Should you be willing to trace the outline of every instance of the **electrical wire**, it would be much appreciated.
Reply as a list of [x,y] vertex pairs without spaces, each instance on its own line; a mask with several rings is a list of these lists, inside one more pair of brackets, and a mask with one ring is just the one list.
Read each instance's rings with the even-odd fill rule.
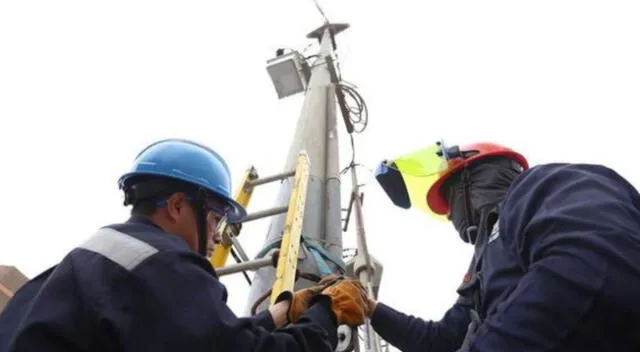
[[[349,133],[351,147],[352,153],[351,160],[348,165],[341,170],[340,175],[343,176],[351,169],[360,166],[366,168],[373,175],[373,170],[363,164],[357,162],[354,134],[359,134],[365,131],[368,126],[368,107],[362,95],[357,91],[356,86],[348,82],[342,80],[337,86],[337,89],[340,89],[345,97],[345,103],[349,115],[348,118],[353,127],[353,133]],[[364,183],[357,186],[361,187],[367,185]]]
[[[321,277],[313,273],[303,272],[297,269],[296,270],[296,274],[294,280],[296,283],[300,278],[316,283],[320,282],[322,279]],[[258,307],[271,296],[272,292],[272,288],[268,290],[254,301],[250,311],[252,316],[256,315]],[[274,254],[274,263],[272,263],[275,268],[277,268],[277,260]]]
[[346,262],[354,257],[357,253],[357,248],[344,248],[342,252],[342,260]]
[[[242,261],[241,259],[233,248],[233,246],[230,251],[237,263],[242,263]],[[246,271],[242,271],[243,274],[245,278],[249,285],[252,285],[251,279],[249,277]]]
[[[363,133],[368,124],[368,107],[362,96],[360,95],[355,86],[345,81],[341,81],[338,86],[344,94],[348,111],[349,111],[349,119],[353,125],[355,133]],[[347,97],[350,98],[355,105],[349,104]]]
[[353,133],[349,134],[350,141],[352,152],[351,160],[347,166],[341,170],[340,174],[343,175],[350,169],[357,166],[362,166],[370,170],[371,169],[362,164],[356,162],[356,149],[354,137],[354,134],[359,134],[365,131],[368,126],[368,107],[362,95],[359,93],[354,85],[348,82],[342,80],[337,86],[337,90],[339,88],[345,97],[345,103],[348,113],[348,118],[353,127]]
[[340,61],[339,56],[337,52],[335,52],[335,59],[337,72],[338,78],[341,82],[342,80],[341,64]]
[[[369,109],[364,99],[356,89],[355,86],[345,81],[341,81],[338,85],[338,87],[344,94],[348,112],[349,112],[349,120],[353,126],[353,133],[349,133],[349,140],[351,144],[351,160],[347,166],[341,170],[339,174],[343,175],[353,166],[360,166],[367,167],[364,165],[356,162],[356,150],[355,141],[353,137],[354,133],[357,134],[364,132],[369,124]],[[353,102],[349,105],[349,98]]]

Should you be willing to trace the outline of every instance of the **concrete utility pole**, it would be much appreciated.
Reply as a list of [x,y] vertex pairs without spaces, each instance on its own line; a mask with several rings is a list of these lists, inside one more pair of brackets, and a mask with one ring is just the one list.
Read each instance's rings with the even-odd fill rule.
[[[309,80],[302,109],[283,170],[285,172],[295,169],[297,158],[301,150],[305,150],[310,160],[310,175],[302,233],[305,241],[320,246],[338,260],[342,260],[341,201],[340,194],[339,155],[336,110],[336,82],[332,82],[332,76],[336,70],[333,64],[335,45],[335,35],[349,27],[345,24],[326,24],[308,34],[307,38],[314,38],[320,40],[320,49],[311,67]],[[255,302],[269,290],[273,284],[276,270],[272,267],[265,267],[256,271],[250,290],[247,310],[250,311]],[[273,216],[265,241],[263,254],[270,248],[276,248],[282,236],[285,214]],[[299,254],[298,271],[320,275],[318,264],[315,256],[302,245]],[[290,177],[282,182],[276,204],[286,205],[290,196],[293,181]],[[300,278],[294,287],[298,289],[312,285],[312,281]],[[258,312],[266,308],[268,303],[265,299],[258,307]],[[332,271],[336,271],[336,265],[330,261],[325,261]]]
[[[305,151],[310,164],[300,243],[298,254],[297,270],[302,274],[310,274],[320,278],[331,273],[341,273],[358,278],[366,287],[370,297],[377,297],[383,265],[368,253],[362,215],[362,202],[355,170],[355,160],[351,160],[352,194],[344,230],[342,226],[342,219],[337,110],[339,105],[348,134],[363,132],[354,130],[352,111],[347,105],[339,71],[335,65],[336,35],[348,28],[348,24],[332,24],[327,21],[324,25],[308,34],[308,38],[317,39],[320,43],[319,53],[311,56],[316,58],[310,67],[306,58],[294,51],[285,55],[284,50],[278,50],[276,58],[268,61],[268,69],[279,97],[282,98],[305,91],[305,98],[282,174],[288,174],[295,169],[301,152]],[[264,245],[254,261],[219,270],[220,274],[242,270],[256,270],[250,289],[246,314],[255,314],[267,308],[269,303],[268,297],[276,279],[276,269],[269,265],[269,254],[280,247],[285,229],[285,211],[294,187],[294,179],[288,177],[282,182],[273,215],[265,241]],[[355,209],[358,248],[355,257],[345,264],[342,258],[342,232],[347,230],[351,209]],[[338,329],[339,342],[336,351],[342,352],[360,349],[357,329],[341,325]],[[363,327],[365,352],[381,352],[381,342],[367,320]],[[300,276],[293,287],[297,290],[316,284],[315,282]],[[281,263],[292,263],[281,258]]]

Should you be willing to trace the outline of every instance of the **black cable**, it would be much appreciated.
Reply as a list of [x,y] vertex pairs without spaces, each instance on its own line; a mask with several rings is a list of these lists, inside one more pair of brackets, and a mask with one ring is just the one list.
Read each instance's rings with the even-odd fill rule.
[[[358,134],[363,132],[368,126],[368,108],[366,103],[363,98],[358,92],[353,85],[341,80],[337,87],[342,92],[345,97],[345,104],[349,114],[348,118],[353,127],[353,132]],[[352,155],[350,163],[339,173],[344,174],[353,166],[365,166],[356,162],[356,148],[353,133],[349,133],[351,147],[352,149]],[[351,104],[349,101],[350,98]]]
[[342,74],[340,62],[339,57],[337,52],[335,53],[336,59],[336,67],[339,81],[342,81]]
[[[353,86],[343,81],[338,86],[345,96],[345,100],[351,99],[354,105],[350,104],[346,101],[347,108],[349,112],[349,119],[353,125],[355,133],[362,133],[366,128],[368,124],[368,108],[366,103],[363,98]],[[359,128],[355,126],[360,126]]]
[[[236,261],[237,263],[241,263],[242,261],[233,248],[232,249],[231,247],[230,252]],[[243,274],[247,281],[249,285],[252,285],[252,283],[246,271],[242,271]]]

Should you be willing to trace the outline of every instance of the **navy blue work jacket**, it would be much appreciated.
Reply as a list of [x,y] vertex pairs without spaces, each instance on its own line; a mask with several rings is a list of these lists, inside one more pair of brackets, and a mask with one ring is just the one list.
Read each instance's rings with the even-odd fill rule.
[[328,297],[321,297],[296,324],[276,329],[268,310],[254,317],[238,318],[226,305],[227,293],[208,261],[190,250],[183,240],[167,233],[143,219],[132,218],[128,222],[104,227],[71,252],[57,265],[29,281],[16,293],[0,316],[0,351],[204,351],[208,352],[221,351],[333,351],[337,342],[335,318]]
[[[592,352],[615,351],[640,351],[640,196],[634,187],[609,168],[595,165],[557,163],[537,166],[525,171],[512,185],[500,211],[499,221],[488,241],[481,263],[479,313],[482,321],[465,351],[492,352],[499,351]],[[428,321],[402,313],[380,302],[372,317],[372,324],[380,336],[403,351],[451,352],[460,349],[470,321],[470,307],[458,301],[440,321]],[[430,300],[426,290],[425,301]]]

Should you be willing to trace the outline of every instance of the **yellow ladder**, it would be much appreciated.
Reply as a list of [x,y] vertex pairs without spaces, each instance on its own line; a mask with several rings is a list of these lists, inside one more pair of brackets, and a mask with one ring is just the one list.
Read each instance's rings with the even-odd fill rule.
[[[276,275],[271,294],[270,304],[274,303],[279,294],[285,291],[293,291],[296,275],[306,199],[310,165],[307,153],[303,151],[298,155],[296,170],[263,178],[259,178],[255,167],[251,166],[245,173],[243,181],[235,196],[235,200],[246,208],[252,196],[255,187],[264,184],[293,177],[294,179],[288,205],[265,210],[248,215],[243,219],[242,223],[287,212],[276,268]],[[221,244],[215,246],[210,262],[219,276],[256,269],[274,264],[272,258],[268,255],[263,258],[255,260],[249,260],[236,238],[240,232],[240,224],[229,224],[223,220],[220,224],[218,230],[222,238]],[[242,261],[237,264],[226,265],[229,254],[234,247],[238,251]]]

